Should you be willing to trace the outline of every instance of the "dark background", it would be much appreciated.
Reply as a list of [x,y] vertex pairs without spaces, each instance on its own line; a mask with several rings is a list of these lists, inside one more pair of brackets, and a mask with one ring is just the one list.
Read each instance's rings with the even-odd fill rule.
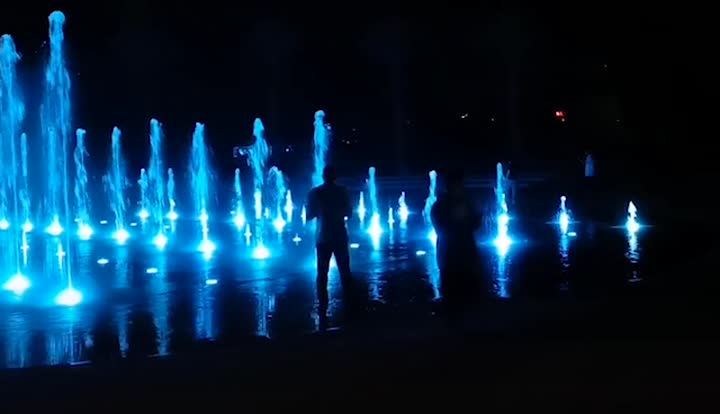
[[[73,82],[74,124],[87,129],[93,169],[104,170],[112,126],[124,131],[125,149],[134,169],[146,164],[148,123],[153,116],[165,124],[170,166],[184,166],[195,121],[204,122],[217,165],[223,170],[233,165],[232,146],[252,141],[252,120],[262,117],[274,152],[272,161],[292,175],[310,168],[313,112],[323,108],[334,131],[333,159],[345,173],[358,173],[375,164],[383,174],[417,173],[461,162],[471,171],[490,174],[497,160],[512,160],[519,170],[551,172],[581,171],[579,160],[587,150],[596,154],[598,171],[683,173],[701,174],[713,170],[715,126],[713,99],[718,91],[715,37],[708,12],[688,4],[586,3],[572,5],[552,3],[529,7],[490,5],[454,10],[438,4],[426,10],[395,10],[389,6],[379,9],[335,8],[313,3],[297,9],[263,10],[218,2],[181,2],[128,0],[111,2],[18,2],[0,15],[0,31],[12,34],[22,57],[20,75],[28,108],[26,127],[32,139],[37,136],[37,109],[41,98],[43,65],[47,56],[47,15],[56,8],[66,12],[67,61]],[[555,110],[566,111],[566,123],[554,117]]]

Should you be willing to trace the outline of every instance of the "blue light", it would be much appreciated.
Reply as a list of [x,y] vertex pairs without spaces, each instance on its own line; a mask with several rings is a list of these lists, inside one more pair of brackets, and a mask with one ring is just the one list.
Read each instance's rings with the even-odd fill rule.
[[25,276],[19,273],[10,278],[3,286],[3,289],[7,291],[13,292],[17,296],[21,296],[31,287],[31,283],[29,279]]
[[89,240],[92,236],[94,232],[92,228],[88,225],[84,223],[80,223],[78,229],[77,236],[82,240]]
[[26,220],[22,227],[23,232],[28,233],[32,232],[33,228],[33,224],[28,220]]
[[255,259],[260,260],[264,260],[269,258],[271,254],[270,253],[269,249],[262,244],[260,244],[253,250],[252,257]]
[[9,221],[7,219],[3,218],[1,219],[0,220],[0,230],[4,231],[8,229],[9,229],[10,225]]
[[112,237],[115,239],[118,244],[123,245],[124,245],[129,238],[130,236],[129,232],[123,228],[120,228],[114,232]]
[[218,282],[218,280],[216,279],[208,279],[205,281],[206,285],[216,285]]
[[359,248],[359,244],[357,243],[351,243],[350,246],[351,249],[357,249]]
[[422,256],[426,255],[426,251],[424,250],[417,250],[416,252],[416,256]]
[[51,224],[46,228],[46,232],[51,235],[56,237],[62,234],[64,230],[62,226],[60,224],[59,219],[57,215],[55,215],[53,220]]
[[77,305],[82,302],[83,297],[82,294],[71,286],[59,293],[55,300],[55,303],[62,306],[72,307]]
[[105,265],[109,263],[109,260],[106,258],[101,258],[97,260],[97,263],[100,265]]
[[628,206],[628,217],[625,226],[627,230],[631,235],[637,233],[640,229],[640,225],[637,220],[637,208],[631,200]]
[[167,244],[168,240],[166,236],[162,233],[158,233],[153,239],[153,243],[157,248],[161,250],[164,249]]
[[155,267],[150,267],[146,269],[146,274],[157,274],[159,270]]

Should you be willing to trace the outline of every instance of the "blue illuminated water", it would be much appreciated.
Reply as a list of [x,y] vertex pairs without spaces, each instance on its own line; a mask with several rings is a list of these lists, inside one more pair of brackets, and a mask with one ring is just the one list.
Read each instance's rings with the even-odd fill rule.
[[178,214],[176,211],[176,192],[175,177],[174,172],[172,168],[168,168],[167,174],[168,178],[167,183],[167,190],[169,206],[169,211],[166,217],[173,222],[178,219]]
[[327,154],[329,146],[330,136],[330,132],[325,124],[325,111],[319,110],[315,113],[314,120],[313,151],[314,169],[312,180],[312,184],[314,187],[323,184],[323,179],[322,174],[327,161]]
[[272,207],[272,214],[271,214],[273,226],[278,233],[282,233],[287,222],[284,217],[284,212],[286,200],[287,186],[286,179],[282,171],[278,167],[274,166],[269,169],[267,183],[268,204]]
[[163,222],[167,207],[165,174],[163,147],[163,133],[161,123],[157,120],[153,118],[150,122],[150,143],[151,153],[149,161],[147,188],[147,196],[148,210],[150,214],[150,219],[153,225],[153,229],[157,234],[161,239],[164,232]]
[[125,191],[128,186],[126,175],[125,163],[121,143],[121,130],[114,126],[111,137],[111,151],[110,164],[107,173],[103,179],[111,210],[114,216],[115,230],[113,236],[122,244],[129,236],[126,224],[126,212],[127,212]]
[[234,173],[233,188],[234,192],[233,207],[232,215],[233,213],[233,221],[238,229],[242,230],[245,226],[247,221],[245,210],[243,202],[243,198],[241,174],[240,168],[236,168]]
[[76,145],[73,154],[76,172],[74,192],[75,196],[76,215],[77,225],[77,233],[80,238],[87,240],[92,236],[93,232],[90,220],[89,207],[88,182],[88,178],[85,164],[85,160],[88,154],[85,145],[86,130],[79,128],[76,131]]
[[[6,278],[22,274],[22,263],[18,248],[22,230],[20,218],[27,219],[26,203],[27,191],[26,185],[27,179],[27,164],[20,158],[24,155],[21,150],[26,139],[22,139],[21,126],[24,116],[24,106],[17,82],[16,65],[20,58],[16,50],[12,37],[4,34],[0,40],[0,231],[7,233],[1,238],[2,260],[0,261],[3,271],[0,275],[0,282],[4,283]],[[24,167],[21,174],[19,166]]]

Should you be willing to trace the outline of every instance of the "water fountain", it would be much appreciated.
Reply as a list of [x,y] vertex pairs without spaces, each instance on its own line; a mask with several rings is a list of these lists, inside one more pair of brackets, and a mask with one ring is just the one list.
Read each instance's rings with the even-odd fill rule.
[[112,237],[120,244],[124,244],[130,236],[125,223],[126,206],[125,195],[125,190],[127,186],[127,181],[125,177],[125,164],[121,144],[121,130],[114,126],[111,137],[111,161],[107,173],[103,178],[105,186],[110,202],[110,206],[115,218],[115,230]]
[[74,191],[77,213],[77,219],[78,227],[77,234],[80,239],[87,240],[92,236],[93,230],[90,225],[89,206],[89,199],[87,189],[88,178],[85,163],[85,159],[88,154],[85,145],[85,141],[86,131],[79,127],[76,131],[76,146],[73,155],[76,171],[76,175]]
[[314,172],[312,178],[312,183],[313,187],[323,184],[323,171],[326,164],[327,153],[329,147],[330,133],[324,121],[325,115],[324,111],[320,110],[315,112],[314,119],[313,149],[314,159]]
[[21,136],[21,159],[22,181],[22,186],[20,192],[20,197],[22,208],[23,223],[22,228],[24,234],[29,233],[33,230],[33,225],[30,219],[31,218],[30,205],[30,190],[28,182],[28,141],[27,136],[24,132]]
[[[49,15],[49,33],[50,55],[45,74],[45,93],[41,113],[41,126],[46,168],[46,181],[45,198],[46,213],[52,220],[47,230],[51,235],[58,236],[68,227],[72,216],[69,197],[70,191],[70,175],[68,165],[68,156],[71,126],[70,79],[64,60],[64,30],[65,17],[62,12],[56,11]],[[68,233],[64,240],[57,243],[58,270],[66,282],[66,289],[61,292],[55,300],[59,304],[71,306],[81,302],[82,296],[73,286],[72,260],[67,260],[71,246]]]
[[138,215],[144,223],[150,216],[149,209],[149,200],[150,196],[149,191],[149,180],[146,171],[143,167],[140,171],[140,177],[138,181],[140,192],[140,209]]
[[215,247],[214,243],[209,240],[209,219],[208,204],[210,200],[210,189],[213,179],[213,175],[209,160],[209,155],[207,146],[205,140],[204,125],[200,123],[196,123],[192,143],[191,163],[190,168],[192,193],[197,216],[200,222],[202,238],[201,244],[198,249],[208,256],[214,251]]
[[287,190],[286,180],[281,170],[278,167],[274,166],[269,169],[268,178],[268,188],[270,205],[273,206],[274,216],[272,223],[275,229],[278,233],[282,233],[286,224],[283,214],[284,205],[285,201],[285,197]]
[[265,137],[265,130],[261,120],[258,118],[254,120],[253,133],[255,137],[255,143],[248,149],[241,152],[247,156],[247,161],[253,172],[254,186],[253,198],[254,200],[255,222],[255,236],[257,243],[253,255],[256,259],[265,259],[270,256],[270,252],[264,244],[262,240],[263,230],[262,228],[263,224],[262,216],[263,208],[262,197],[264,182],[265,167],[270,154],[270,150]]
[[627,210],[628,214],[625,226],[629,234],[634,234],[639,231],[641,226],[637,220],[637,208],[631,200],[628,205],[628,209]]
[[423,212],[423,218],[427,226],[428,224],[431,228],[428,234],[428,238],[434,243],[437,239],[437,235],[435,231],[434,227],[432,227],[432,220],[431,214],[432,208],[437,199],[436,193],[437,189],[437,173],[435,170],[431,170],[428,175],[429,175],[429,182],[428,195],[425,201]]
[[175,181],[175,177],[174,172],[172,168],[168,168],[167,172],[168,176],[167,185],[167,190],[169,206],[169,211],[166,216],[171,222],[175,222],[178,218],[178,214],[176,210],[176,200]]
[[400,223],[401,227],[407,227],[407,222],[409,215],[409,210],[406,201],[405,196],[405,192],[403,191],[400,196],[398,200],[398,215],[400,219]]
[[233,204],[234,208],[233,213],[233,222],[240,231],[245,226],[246,222],[245,210],[244,210],[242,190],[241,179],[241,173],[239,168],[236,168],[234,174],[234,195]]
[[151,153],[149,162],[148,175],[147,199],[151,221],[155,225],[156,233],[153,239],[153,243],[161,250],[166,246],[168,240],[164,233],[163,219],[164,215],[166,198],[166,190],[164,177],[163,154],[162,148],[163,134],[162,127],[159,121],[155,119],[151,119],[150,124],[150,141]]
[[368,227],[368,232],[374,239],[378,239],[380,234],[383,232],[380,222],[380,216],[378,207],[378,203],[376,183],[376,171],[375,167],[370,167],[368,171],[368,191],[370,200],[371,214],[371,219],[369,229]]
[[359,201],[357,211],[360,222],[363,223],[366,216],[367,210],[365,206],[364,195],[365,194],[361,191],[359,195]]
[[294,206],[292,199],[291,191],[288,189],[285,196],[285,203],[284,210],[286,215],[286,219],[288,223],[291,223],[292,221],[293,216]]
[[[29,224],[26,195],[27,185],[26,136],[20,133],[21,124],[24,118],[24,105],[20,97],[16,74],[16,65],[20,58],[11,35],[3,35],[0,39],[0,230],[5,230],[10,232],[0,245],[3,258],[0,262],[3,271],[9,270],[14,274],[2,287],[19,295],[30,287],[30,280],[22,273],[22,264],[18,248],[20,236],[25,241],[24,233],[27,228],[24,224],[22,229],[19,224],[22,216]],[[23,165],[22,176],[18,173],[18,165]]]
[[561,195],[560,202],[560,206],[558,212],[557,220],[560,230],[563,235],[567,234],[569,226],[570,220],[570,216],[566,206],[566,197]]
[[509,216],[505,193],[505,177],[503,173],[503,168],[501,163],[497,163],[496,170],[496,185],[495,189],[496,203],[497,234],[494,243],[497,248],[500,255],[506,254],[512,242],[509,236]]

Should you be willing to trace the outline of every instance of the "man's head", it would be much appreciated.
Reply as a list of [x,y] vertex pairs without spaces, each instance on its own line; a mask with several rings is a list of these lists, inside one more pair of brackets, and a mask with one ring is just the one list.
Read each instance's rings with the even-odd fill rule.
[[333,166],[329,165],[323,169],[323,179],[325,183],[334,183],[336,179],[336,172]]
[[462,170],[458,169],[454,169],[449,171],[446,177],[446,186],[448,191],[452,193],[460,192],[464,190],[464,174]]

